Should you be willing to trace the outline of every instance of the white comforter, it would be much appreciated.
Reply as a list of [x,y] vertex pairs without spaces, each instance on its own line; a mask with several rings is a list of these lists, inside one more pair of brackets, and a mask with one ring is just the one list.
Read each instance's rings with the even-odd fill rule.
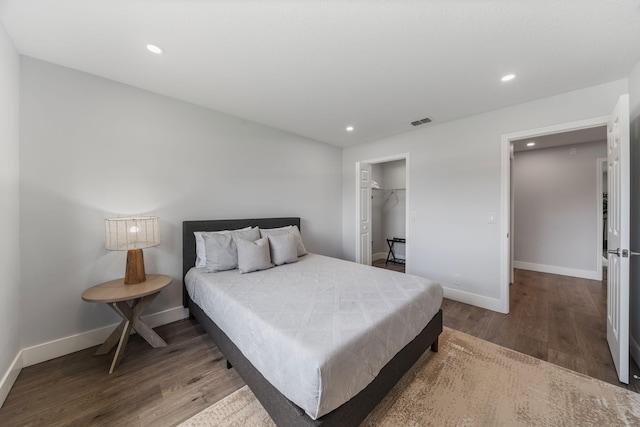
[[191,268],[186,277],[186,287],[191,297],[234,343],[267,380],[315,420],[343,404],[367,386],[394,355],[418,335],[440,308],[444,291],[440,285],[420,277],[390,271],[309,253],[296,263],[279,266],[268,270],[242,275],[236,270],[208,274],[202,269]]

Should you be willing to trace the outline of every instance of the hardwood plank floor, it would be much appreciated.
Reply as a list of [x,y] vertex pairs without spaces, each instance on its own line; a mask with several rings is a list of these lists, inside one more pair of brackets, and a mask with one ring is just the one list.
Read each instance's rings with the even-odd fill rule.
[[168,347],[153,349],[137,335],[131,336],[123,359],[113,374],[109,375],[108,370],[112,355],[94,356],[95,347],[32,366],[23,369],[0,411],[0,426],[171,426],[183,421],[243,386],[244,382],[233,369],[227,371],[225,360],[213,342],[195,320],[184,319],[155,329],[168,343]]
[[380,259],[372,262],[372,265],[375,267],[383,268],[387,269],[404,273],[405,271],[405,266],[404,264],[396,263],[390,263],[392,262],[386,263],[386,259]]
[[510,315],[505,315],[446,299],[443,303],[444,325],[486,340],[636,392],[640,392],[640,381],[633,378],[634,374],[640,376],[640,369],[632,358],[630,365],[631,378],[629,386],[619,383],[606,340],[606,281],[596,281],[521,270],[516,270],[515,278],[510,290]]
[[[153,349],[137,335],[131,337],[124,358],[114,373],[109,376],[108,369],[112,355],[92,356],[97,347],[81,351],[23,369],[0,412],[0,426],[172,426],[188,418],[243,386],[244,382],[233,369],[227,370],[222,354],[196,321],[186,319],[155,329],[168,343],[168,347]],[[505,315],[450,300],[443,301],[444,324],[449,327],[620,386],[607,348],[604,322],[606,306],[606,283],[518,270],[511,291],[511,314]],[[640,392],[638,381],[633,379],[628,389]],[[640,369],[632,362],[631,372],[640,375]]]

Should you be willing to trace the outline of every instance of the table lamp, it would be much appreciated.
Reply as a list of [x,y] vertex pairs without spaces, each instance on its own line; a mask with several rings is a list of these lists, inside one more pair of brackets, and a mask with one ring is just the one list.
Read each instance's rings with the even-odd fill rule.
[[158,217],[148,216],[144,217],[127,217],[109,218],[105,220],[106,234],[106,250],[128,250],[124,282],[126,284],[135,284],[140,283],[146,280],[144,265],[143,253],[142,249],[160,245],[159,232]]

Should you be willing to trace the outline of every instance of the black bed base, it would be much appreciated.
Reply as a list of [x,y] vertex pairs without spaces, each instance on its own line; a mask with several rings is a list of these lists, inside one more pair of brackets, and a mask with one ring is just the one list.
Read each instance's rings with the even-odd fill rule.
[[232,342],[187,294],[189,312],[194,316],[212,338],[227,360],[232,365],[247,384],[274,421],[278,427],[301,427],[312,426],[316,427],[347,426],[358,426],[425,351],[430,345],[433,351],[437,351],[438,338],[443,329],[441,309],[415,339],[408,344],[386,365],[382,369],[377,377],[363,390],[350,400],[335,410],[314,421],[300,408],[283,395],[265,379]]

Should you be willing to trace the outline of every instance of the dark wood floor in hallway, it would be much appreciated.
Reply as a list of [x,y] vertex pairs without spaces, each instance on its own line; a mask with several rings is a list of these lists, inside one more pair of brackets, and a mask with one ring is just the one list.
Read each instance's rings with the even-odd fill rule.
[[632,376],[640,374],[640,370],[632,358],[630,367],[631,377],[629,386],[619,383],[606,340],[606,281],[596,281],[516,269],[514,281],[510,288],[510,315],[505,315],[446,299],[443,304],[444,322],[447,326],[503,346],[634,391],[640,393],[640,382]]
[[[195,320],[184,319],[155,329],[168,343],[168,347],[153,349],[136,334],[131,337],[123,360],[114,373],[107,374],[111,355],[93,356],[96,347],[88,349],[23,369],[0,412],[0,426],[172,426],[190,417],[245,385],[234,369],[227,370],[225,361],[216,346]],[[444,325],[478,337],[589,375],[619,386],[605,339],[606,284],[598,282],[517,270],[515,283],[511,286],[511,314],[505,315],[449,300],[443,302]],[[628,389],[640,391],[636,379]],[[640,374],[634,363],[632,373]]]

